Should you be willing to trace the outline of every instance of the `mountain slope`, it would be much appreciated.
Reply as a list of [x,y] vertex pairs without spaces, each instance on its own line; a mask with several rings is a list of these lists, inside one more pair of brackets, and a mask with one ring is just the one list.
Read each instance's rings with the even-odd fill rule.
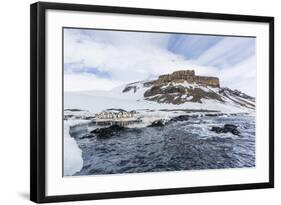
[[228,113],[255,112],[255,98],[248,95],[237,90],[233,90],[220,86],[218,78],[209,76],[197,76],[193,70],[186,70],[184,71],[176,71],[171,74],[161,75],[155,80],[149,80],[130,83],[126,85],[117,87],[109,91],[94,91],[72,92],[65,92],[64,97],[65,108],[85,109],[90,111],[97,112],[110,108],[118,108],[128,110],[162,110],[160,109],[173,110],[179,109],[186,110],[196,110],[202,112],[202,110],[216,111],[219,112]]
[[125,94],[131,93],[132,96],[135,95],[139,92],[143,95],[143,99],[149,101],[153,101],[161,104],[163,103],[167,104],[180,105],[188,102],[193,103],[203,104],[207,102],[205,101],[211,100],[218,103],[223,104],[235,105],[243,108],[255,110],[255,98],[247,95],[237,90],[232,90],[228,88],[210,87],[212,86],[201,85],[194,83],[189,83],[185,82],[181,83],[176,83],[172,82],[158,85],[158,84],[154,85],[153,83],[149,82],[137,82],[135,83],[131,83],[125,86],[122,92]]

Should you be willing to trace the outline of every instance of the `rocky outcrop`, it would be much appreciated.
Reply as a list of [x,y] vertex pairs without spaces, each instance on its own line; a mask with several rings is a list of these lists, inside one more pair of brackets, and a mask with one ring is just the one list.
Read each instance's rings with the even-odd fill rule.
[[228,124],[226,124],[222,127],[212,127],[211,131],[213,131],[219,134],[222,133],[228,133],[228,132],[233,134],[234,135],[240,135],[240,134],[239,130],[238,130],[236,125]]
[[240,91],[236,90],[232,90],[228,88],[221,88],[218,93],[225,97],[237,104],[244,107],[251,108],[255,108],[255,98],[248,95]]
[[156,81],[154,81],[154,84],[160,84],[172,82],[179,83],[183,82],[194,83],[209,86],[215,87],[219,87],[220,86],[219,82],[219,78],[215,77],[207,76],[199,76],[195,75],[195,71],[193,70],[183,70],[179,71],[176,71],[171,74],[160,75]]
[[177,116],[171,119],[170,122],[171,122],[186,121],[190,119],[190,116],[188,115],[179,115],[181,116]]
[[160,119],[160,120],[153,121],[151,125],[147,126],[150,127],[163,127],[165,124],[164,120]]
[[[232,90],[228,88],[220,87],[220,83],[218,77],[208,76],[197,76],[194,70],[180,70],[172,73],[171,74],[161,75],[155,80],[149,80],[139,81],[132,83],[127,84],[122,91],[124,93],[130,93],[133,97],[137,97],[137,101],[141,100],[152,101],[159,103],[171,104],[178,105],[186,103],[202,103],[200,104],[209,103],[211,105],[215,103],[226,104],[224,105],[230,104],[234,105],[238,107],[243,107],[250,110],[255,110],[255,98],[248,95],[237,90]],[[143,99],[134,94],[142,92]]]
[[133,90],[133,91],[135,94],[137,90],[137,86],[131,86],[129,85],[125,87],[122,92],[125,93],[123,92],[127,92]]
[[136,93],[139,88],[138,85],[142,85],[144,87],[149,87],[153,85],[155,81],[151,80],[153,81],[139,81],[127,84],[125,88],[121,91],[124,93],[132,91],[135,93]]
[[97,137],[98,138],[108,138],[113,136],[113,135],[117,133],[125,130],[125,128],[121,126],[117,125],[111,125],[113,126],[102,128],[98,128],[90,132],[91,134],[95,134]]
[[114,136],[118,136],[118,137],[122,136],[123,133],[127,132],[138,133],[142,132],[142,129],[136,128],[125,127],[120,125],[114,124],[116,125],[113,125],[106,127],[97,128],[93,130],[89,133],[85,135],[78,139],[89,139],[93,137],[96,137],[96,139],[106,139]]
[[167,85],[155,85],[153,86],[144,93],[144,96],[146,100],[155,101],[159,103],[163,103],[180,104],[187,102],[195,102],[202,103],[202,99],[213,99],[218,101],[223,102],[223,101],[220,95],[208,89],[204,89],[199,87],[195,87],[193,88],[180,85],[174,85],[171,84]]

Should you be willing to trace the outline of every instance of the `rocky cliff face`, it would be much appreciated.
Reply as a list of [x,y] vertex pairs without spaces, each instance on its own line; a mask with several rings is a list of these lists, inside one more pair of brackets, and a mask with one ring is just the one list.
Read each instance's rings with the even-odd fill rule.
[[164,85],[155,85],[153,86],[144,93],[144,96],[146,100],[155,101],[159,103],[163,103],[182,104],[186,102],[195,102],[202,103],[203,98],[204,99],[213,99],[218,101],[223,102],[223,100],[219,94],[211,89],[210,89],[206,87],[201,87],[196,84],[178,83],[169,83],[169,84],[162,86]]
[[154,84],[158,84],[156,85],[163,84],[172,82],[179,83],[186,82],[191,83],[195,83],[203,85],[215,87],[219,87],[219,80],[217,77],[205,76],[196,76],[194,70],[182,70],[180,71],[176,71],[171,74],[161,75],[159,77],[155,82],[154,80]]

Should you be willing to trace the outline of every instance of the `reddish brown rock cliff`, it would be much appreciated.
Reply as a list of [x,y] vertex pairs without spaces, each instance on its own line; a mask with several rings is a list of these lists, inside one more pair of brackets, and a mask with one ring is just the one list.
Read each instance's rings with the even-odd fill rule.
[[194,70],[182,70],[180,71],[176,71],[171,74],[160,75],[158,79],[155,82],[154,80],[154,84],[160,84],[172,82],[180,83],[182,82],[195,83],[203,85],[215,87],[219,87],[219,78],[215,77],[205,76],[196,76]]

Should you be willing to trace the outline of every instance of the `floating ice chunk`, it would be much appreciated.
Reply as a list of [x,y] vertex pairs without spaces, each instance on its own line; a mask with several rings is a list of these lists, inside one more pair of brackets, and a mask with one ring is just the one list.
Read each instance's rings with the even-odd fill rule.
[[70,137],[69,130],[70,124],[68,121],[64,121],[64,176],[70,176],[77,172],[78,171],[80,171],[83,166],[82,152],[79,148],[74,139]]

